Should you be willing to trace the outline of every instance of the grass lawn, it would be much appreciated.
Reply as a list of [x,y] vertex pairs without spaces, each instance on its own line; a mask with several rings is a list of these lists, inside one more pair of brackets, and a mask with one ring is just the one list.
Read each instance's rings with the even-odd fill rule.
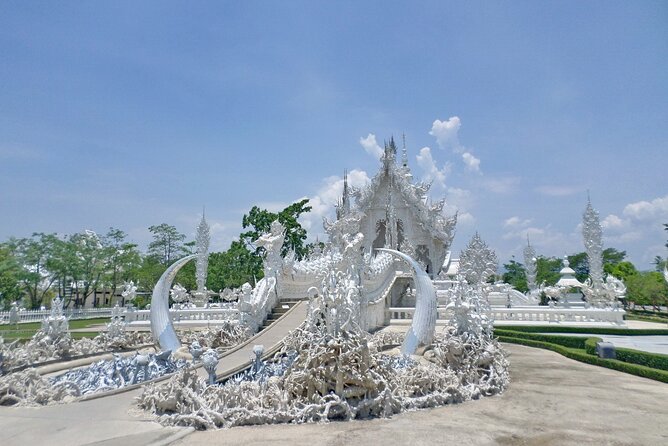
[[[6,340],[25,339],[30,339],[41,327],[41,322],[36,322],[34,323],[30,323],[18,324],[18,330],[15,329],[16,325],[12,324],[6,324],[0,325],[0,336]],[[97,318],[95,319],[89,319],[73,320],[69,321],[69,326],[70,330],[75,329],[85,329],[97,325],[108,323],[111,318]],[[93,337],[100,333],[98,331],[88,331],[84,332],[75,332],[70,335],[75,339],[79,339],[85,337]]]

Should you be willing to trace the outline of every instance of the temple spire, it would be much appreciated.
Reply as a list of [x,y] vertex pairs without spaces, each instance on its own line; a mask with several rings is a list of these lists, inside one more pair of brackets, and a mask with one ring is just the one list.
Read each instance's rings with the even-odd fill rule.
[[403,147],[402,150],[402,163],[403,167],[407,167],[408,165],[408,157],[407,153],[406,144],[405,133],[403,133],[402,136]]

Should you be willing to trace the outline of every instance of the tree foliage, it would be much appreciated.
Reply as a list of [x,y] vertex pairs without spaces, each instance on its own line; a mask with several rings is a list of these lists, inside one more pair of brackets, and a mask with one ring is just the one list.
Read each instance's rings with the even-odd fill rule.
[[538,256],[537,258],[536,267],[537,271],[536,276],[536,283],[539,284],[545,283],[545,285],[551,286],[556,284],[560,277],[559,271],[562,269],[563,265],[562,259],[551,257]]
[[308,249],[304,243],[307,237],[307,232],[298,221],[300,215],[311,210],[312,206],[308,206],[309,199],[304,199],[290,205],[278,213],[273,213],[255,206],[251,209],[249,213],[244,215],[242,221],[242,228],[251,228],[240,235],[240,239],[251,249],[258,255],[262,255],[264,251],[262,247],[257,247],[253,244],[262,234],[270,231],[272,222],[278,220],[285,228],[286,233],[284,242],[281,251],[282,256],[287,255],[289,251],[294,251],[297,258],[301,259],[308,254]]
[[21,270],[20,266],[16,259],[8,247],[4,244],[0,246],[0,309],[8,309],[12,302],[19,300],[23,294],[19,283],[19,277]]
[[526,276],[526,271],[524,265],[511,258],[510,262],[503,265],[504,270],[502,277],[503,282],[507,283],[511,285],[518,290],[522,292],[527,292],[528,288]]
[[261,257],[248,249],[245,243],[240,240],[234,240],[227,251],[218,253],[212,253],[209,257],[209,264],[207,280],[207,288],[213,290],[218,291],[227,288],[237,288],[247,282],[253,284],[263,277],[263,265]]
[[12,238],[7,242],[6,246],[20,267],[18,274],[19,287],[23,290],[27,300],[27,304],[31,309],[39,308],[52,293],[52,287],[59,277],[56,266],[59,260],[55,254],[62,241],[54,234],[35,233],[29,238],[18,239]]
[[166,223],[161,223],[163,224],[150,226],[148,229],[153,235],[153,240],[148,247],[148,254],[156,259],[161,264],[167,266],[172,263],[187,252],[183,244],[186,237],[184,234],[179,233],[175,227]]
[[627,290],[627,301],[635,303],[637,305],[651,305],[655,311],[660,311],[660,306],[668,306],[668,287],[661,273],[653,271],[649,272],[642,272],[631,276],[626,280]]

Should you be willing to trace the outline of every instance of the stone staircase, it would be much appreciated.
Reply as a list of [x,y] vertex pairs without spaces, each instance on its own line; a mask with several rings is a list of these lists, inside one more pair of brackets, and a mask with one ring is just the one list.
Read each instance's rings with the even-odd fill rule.
[[259,331],[263,330],[269,326],[283,315],[291,308],[301,300],[282,300],[277,303],[273,310],[266,319],[261,327]]

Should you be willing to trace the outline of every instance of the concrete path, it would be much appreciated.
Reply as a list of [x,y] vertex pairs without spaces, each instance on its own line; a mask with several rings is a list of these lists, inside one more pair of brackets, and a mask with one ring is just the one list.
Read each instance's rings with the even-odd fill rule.
[[175,434],[179,429],[172,428],[166,429],[157,423],[133,416],[128,411],[134,404],[134,398],[140,394],[140,389],[108,397],[69,404],[33,408],[19,407],[0,407],[0,436],[2,445],[30,445],[71,446],[97,444],[127,446],[134,444],[149,444]]
[[550,351],[505,343],[505,347],[510,353],[512,383],[503,395],[451,406],[402,414],[386,419],[303,425],[281,425],[246,427],[194,433],[173,444],[180,445],[284,445],[288,446],[343,445],[430,445],[453,444],[458,445],[549,446],[602,445],[668,445],[668,385],[658,382],[574,361]]

